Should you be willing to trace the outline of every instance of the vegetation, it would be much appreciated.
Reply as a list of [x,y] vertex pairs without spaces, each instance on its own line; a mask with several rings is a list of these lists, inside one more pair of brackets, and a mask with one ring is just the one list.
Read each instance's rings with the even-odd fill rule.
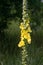
[[[18,45],[18,44],[20,40],[21,33],[19,32],[21,31],[19,27],[21,22],[23,22],[22,17],[23,16],[22,13],[22,5],[23,1],[21,0],[0,0],[0,65],[22,65],[22,60],[23,58],[21,58],[23,53],[24,52],[20,52],[23,51],[23,48],[19,48]],[[43,65],[43,2],[42,4],[40,0],[26,0],[29,1],[27,3],[27,7],[28,11],[27,9],[28,17],[29,19],[30,17],[30,24],[32,32],[31,34],[30,32],[32,42],[30,42],[32,43],[28,45],[27,43],[26,48],[24,47],[26,50],[24,51],[25,55],[24,56],[23,54],[24,59],[27,53],[27,58],[26,56],[27,60],[26,58],[27,64],[28,65]]]

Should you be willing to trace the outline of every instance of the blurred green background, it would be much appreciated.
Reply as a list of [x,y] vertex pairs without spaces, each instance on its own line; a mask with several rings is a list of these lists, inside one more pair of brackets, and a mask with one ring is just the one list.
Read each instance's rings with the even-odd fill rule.
[[[2,63],[4,65],[21,65],[21,50],[23,49],[19,48],[17,47],[19,46],[17,46],[20,40],[20,31],[19,26],[22,21],[22,5],[23,1],[21,0],[0,0],[0,65]],[[27,48],[28,56],[28,63],[26,64],[31,65],[43,65],[43,2],[42,4],[41,0],[27,0],[28,2],[27,6],[28,4],[28,12],[30,19],[30,24],[32,31],[31,36],[32,38],[32,42],[30,46],[29,44]]]

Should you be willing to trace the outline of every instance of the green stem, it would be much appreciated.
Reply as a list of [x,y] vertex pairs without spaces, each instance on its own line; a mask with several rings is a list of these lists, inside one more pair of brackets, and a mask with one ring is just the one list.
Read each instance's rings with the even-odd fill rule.
[[22,47],[22,65],[27,65],[27,60],[28,54],[27,53],[26,46]]
[[[22,57],[22,65],[27,65],[27,60],[28,54],[27,53],[26,44],[23,48],[22,46],[22,53],[21,51]],[[22,12],[23,17],[22,17],[24,24],[27,22],[25,21],[28,17],[27,8],[27,0],[23,0],[23,14]]]

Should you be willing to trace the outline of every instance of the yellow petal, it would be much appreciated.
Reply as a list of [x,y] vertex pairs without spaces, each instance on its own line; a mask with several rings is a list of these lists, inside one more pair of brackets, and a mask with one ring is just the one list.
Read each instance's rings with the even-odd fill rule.
[[29,31],[27,32],[32,32],[31,28],[29,26],[27,30]]
[[24,24],[22,22],[20,25],[20,29],[24,29]]
[[29,33],[26,33],[24,36],[25,39],[31,38]]
[[24,38],[25,37],[21,36],[21,40],[24,40]]
[[23,40],[21,40],[18,45],[18,47],[22,47],[26,45],[25,44]]
[[31,39],[27,39],[28,44],[31,44]]

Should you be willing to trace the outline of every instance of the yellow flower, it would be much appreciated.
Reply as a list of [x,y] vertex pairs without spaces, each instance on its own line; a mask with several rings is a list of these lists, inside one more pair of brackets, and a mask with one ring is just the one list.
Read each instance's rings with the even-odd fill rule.
[[25,38],[27,39],[28,44],[31,44],[31,37],[29,32]]
[[21,37],[28,38],[26,37],[30,37],[30,33],[29,35],[28,30],[22,30],[21,33]]
[[22,41],[23,39],[24,41],[24,37],[23,36],[20,37]]
[[20,29],[24,29],[24,24],[22,22],[20,25]]
[[24,36],[25,39],[29,38],[28,37],[28,33],[25,33]]
[[28,44],[31,44],[31,38],[30,38],[28,39],[27,40]]
[[30,26],[28,25],[30,24],[26,23],[26,27]]
[[18,47],[22,47],[26,45],[25,44],[23,40],[21,40],[18,45]]
[[23,36],[24,38],[24,35],[28,32],[25,30],[21,30],[21,38]]
[[30,34],[29,33],[25,33],[24,36],[25,40],[26,39],[30,38]]
[[29,26],[27,30],[29,31],[27,32],[32,32],[31,28]]

